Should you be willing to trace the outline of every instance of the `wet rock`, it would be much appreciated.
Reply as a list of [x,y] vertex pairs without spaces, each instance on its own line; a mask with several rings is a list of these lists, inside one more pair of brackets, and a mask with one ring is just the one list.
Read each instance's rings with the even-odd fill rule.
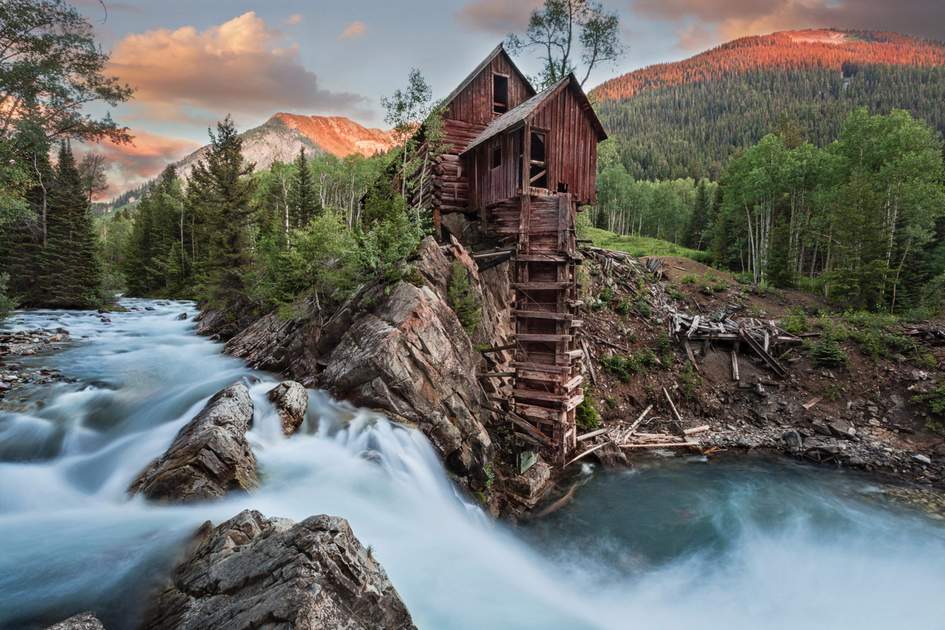
[[803,446],[804,441],[803,438],[799,432],[795,430],[788,430],[783,433],[781,437],[787,448],[791,450],[800,450]]
[[346,519],[324,515],[311,517],[297,524],[285,519],[269,519],[255,511],[247,510],[214,528],[208,521],[199,531],[190,549],[175,570],[169,582],[150,605],[143,626],[153,630],[194,630],[268,628],[294,628],[298,630],[333,629],[414,629],[409,613],[383,569],[354,535]]
[[73,616],[63,621],[48,627],[46,630],[104,630],[104,626],[92,612],[84,612]]
[[188,317],[187,313],[181,313],[175,318],[179,321],[183,321],[188,319]]
[[245,436],[252,422],[253,404],[247,387],[240,382],[215,394],[201,412],[182,428],[165,454],[152,462],[131,485],[128,491],[132,494],[142,494],[150,500],[184,502],[204,500],[219,497],[231,490],[248,490],[257,486],[256,461]]
[[629,459],[623,450],[611,442],[596,451],[592,455],[604,468],[626,468],[629,464]]
[[843,420],[833,420],[827,423],[827,426],[829,430],[829,435],[843,439],[854,439],[856,435],[856,430],[852,424]]
[[917,453],[912,455],[913,460],[924,465],[931,465],[931,460],[927,455]]
[[540,501],[551,484],[551,466],[540,458],[525,472],[503,481],[503,485],[506,491],[506,496],[524,509],[529,510],[535,507]]
[[279,414],[284,435],[292,435],[303,422],[308,406],[308,392],[302,385],[294,381],[284,381],[267,393],[268,398],[276,408]]

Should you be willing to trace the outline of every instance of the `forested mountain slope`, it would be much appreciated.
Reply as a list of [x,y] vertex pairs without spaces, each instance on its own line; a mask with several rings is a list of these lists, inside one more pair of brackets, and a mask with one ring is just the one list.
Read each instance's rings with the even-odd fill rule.
[[945,45],[888,33],[833,31],[795,31],[740,39],[681,62],[648,67],[604,83],[593,91],[599,112],[630,173],[638,178],[717,177],[725,160],[738,149],[752,145],[770,130],[789,125],[818,145],[836,137],[846,115],[856,107],[866,106],[875,113],[885,113],[894,108],[903,108],[945,131],[945,112],[941,106],[945,95]]

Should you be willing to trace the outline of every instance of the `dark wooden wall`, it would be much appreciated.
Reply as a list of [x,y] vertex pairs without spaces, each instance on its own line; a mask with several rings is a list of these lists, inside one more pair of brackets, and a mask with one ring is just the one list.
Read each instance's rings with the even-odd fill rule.
[[[466,158],[469,182],[472,187],[470,201],[473,207],[482,208],[516,197],[520,194],[518,175],[520,160],[519,154],[518,137],[524,131],[520,129],[511,131],[486,141]],[[497,146],[502,150],[502,165],[497,168],[492,168],[493,151]]]
[[598,139],[595,129],[582,109],[584,102],[575,95],[573,88],[567,86],[529,117],[533,129],[547,131],[548,186],[552,192],[556,192],[558,182],[568,183],[568,192],[578,205],[593,204],[596,200],[597,149]]

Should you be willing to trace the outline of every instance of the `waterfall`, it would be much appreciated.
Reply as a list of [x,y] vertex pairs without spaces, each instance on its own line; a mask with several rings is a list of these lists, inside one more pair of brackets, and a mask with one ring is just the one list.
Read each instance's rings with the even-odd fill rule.
[[[0,412],[0,627],[38,627],[83,609],[94,609],[110,628],[132,627],[147,592],[171,568],[175,555],[202,521],[221,522],[245,508],[296,520],[324,512],[348,518],[357,537],[374,552],[421,628],[554,628],[837,627],[880,628],[907,624],[928,628],[942,623],[940,596],[945,590],[945,536],[941,528],[914,515],[869,507],[807,477],[781,483],[765,468],[716,478],[706,464],[682,464],[629,474],[596,475],[574,507],[520,531],[490,520],[452,485],[429,442],[419,432],[396,425],[378,414],[332,400],[325,392],[311,391],[308,414],[298,434],[286,439],[265,393],[279,380],[222,354],[221,345],[194,335],[192,319],[177,320],[178,313],[196,314],[192,303],[124,300],[130,312],[110,314],[111,324],[92,312],[33,311],[15,314],[7,328],[66,327],[77,341],[60,354],[25,360],[57,368],[77,381],[39,387],[15,410]],[[161,506],[126,497],[126,488],[145,465],[168,447],[178,430],[221,388],[240,379],[248,383],[256,407],[250,437],[263,481],[259,491],[198,505]],[[678,521],[691,524],[695,532],[681,534],[665,524]],[[691,506],[692,517],[672,512],[681,505]]]

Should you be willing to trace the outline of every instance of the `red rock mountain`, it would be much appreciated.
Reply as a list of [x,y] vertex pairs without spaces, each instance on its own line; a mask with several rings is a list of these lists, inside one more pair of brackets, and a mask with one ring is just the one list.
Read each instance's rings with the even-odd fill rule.
[[[241,134],[244,158],[249,162],[255,163],[257,170],[269,168],[275,161],[288,162],[294,160],[302,147],[310,155],[326,153],[341,157],[357,154],[367,156],[385,152],[393,147],[395,143],[392,132],[374,128],[368,128],[346,117],[334,116],[310,116],[287,113],[277,113],[260,126],[248,130]],[[177,163],[179,172],[186,176],[197,162],[206,152],[208,147],[204,146]]]
[[309,116],[286,113],[278,113],[269,120],[279,120],[288,127],[296,130],[321,149],[338,157],[345,157],[355,153],[366,156],[385,152],[394,146],[394,138],[391,132],[375,128],[367,128],[348,118],[339,116]]
[[605,82],[591,91],[598,101],[624,100],[648,89],[713,80],[720,77],[762,69],[829,68],[843,70],[845,64],[877,64],[925,67],[945,65],[945,44],[888,32],[846,31],[827,29],[813,29],[779,32],[768,35],[744,37],[727,43],[680,62],[652,65]]

